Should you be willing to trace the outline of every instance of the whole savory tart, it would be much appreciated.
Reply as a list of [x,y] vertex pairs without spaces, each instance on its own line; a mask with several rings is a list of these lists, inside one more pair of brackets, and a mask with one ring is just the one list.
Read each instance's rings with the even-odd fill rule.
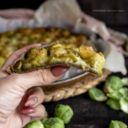
[[82,34],[73,34],[66,30],[62,29],[49,27],[50,28],[35,28],[33,29],[29,28],[19,29],[14,31],[10,31],[3,33],[0,34],[0,66],[3,66],[2,65],[8,56],[10,55],[16,50],[30,44],[46,42],[48,44],[43,46],[35,48],[30,49],[30,50],[22,55],[20,59],[19,59],[13,64],[9,67],[9,71],[12,72],[16,72],[20,73],[21,72],[30,71],[34,69],[56,65],[63,65],[74,66],[82,69],[83,70],[93,72],[98,74],[102,74],[102,69],[104,65],[105,61],[104,56],[101,52],[97,53],[92,47],[84,45],[90,40],[84,35]]

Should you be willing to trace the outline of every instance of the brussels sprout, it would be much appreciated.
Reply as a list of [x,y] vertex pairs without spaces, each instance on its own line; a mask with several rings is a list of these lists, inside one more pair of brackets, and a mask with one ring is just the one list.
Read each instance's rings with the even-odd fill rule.
[[48,112],[46,110],[45,113],[44,117],[47,118],[48,118]]
[[125,113],[127,113],[128,115],[128,99],[124,98],[121,98],[120,101],[121,110]]
[[74,113],[73,112],[72,108],[68,105],[64,105],[60,104],[55,107],[55,112],[54,113],[55,117],[57,117],[63,120],[65,124],[68,124],[72,118]]
[[125,41],[125,50],[128,51],[128,37]]
[[42,119],[41,120],[42,124],[44,124],[44,122],[49,118],[45,117]]
[[97,88],[93,88],[89,90],[88,93],[90,98],[95,101],[100,101],[101,102],[107,100],[107,98],[102,90],[101,90]]
[[124,123],[120,121],[114,120],[113,119],[110,123],[109,128],[127,128],[127,125]]
[[110,99],[109,100],[108,99],[106,103],[111,109],[116,110],[120,110],[120,104],[118,100]]
[[40,120],[35,120],[37,121],[34,121],[26,125],[24,128],[44,128],[44,127]]
[[48,119],[48,115],[47,111],[46,111],[44,116],[42,120],[41,118],[41,122],[43,123]]
[[53,118],[52,116],[51,118],[45,119],[43,122],[45,128],[64,128],[65,126],[64,127],[64,122],[60,119],[56,117]]
[[126,85],[128,86],[128,78],[122,78],[122,81],[123,85],[127,86]]
[[108,92],[107,96],[112,99],[119,100],[122,98],[122,94],[118,91],[113,91],[115,92],[109,93]]
[[123,85],[122,81],[121,80],[118,76],[112,76],[108,78],[105,83],[104,88],[105,92],[109,93],[113,93],[111,92],[116,91],[120,89]]
[[123,96],[121,97],[128,98],[128,88],[121,88],[119,91],[119,93]]

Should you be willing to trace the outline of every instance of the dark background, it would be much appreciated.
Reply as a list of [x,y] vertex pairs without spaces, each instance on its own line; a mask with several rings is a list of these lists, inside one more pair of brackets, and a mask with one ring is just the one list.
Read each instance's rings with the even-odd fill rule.
[[[114,25],[121,25],[119,24],[127,25],[128,23],[128,0],[77,0],[80,5],[82,9],[82,10],[91,15],[106,22],[107,24]],[[30,0],[32,1],[26,0],[1,0],[0,7],[0,9],[15,8],[26,8],[37,9],[41,3],[45,1],[46,0]]]
[[[114,111],[108,108],[105,104],[106,103],[101,103],[95,102],[90,100],[87,94],[87,93],[84,94],[73,98],[69,98],[68,100],[63,100],[59,102],[53,103],[49,103],[45,104],[45,105],[50,116],[53,116],[53,113],[55,105],[60,103],[65,104],[69,104],[73,109],[75,114],[70,124],[65,127],[67,128],[108,128],[108,126],[111,120],[121,120],[125,122],[126,123],[128,123],[128,115],[125,114],[119,111]],[[107,26],[111,27],[114,29],[124,32],[128,34],[128,0],[77,0],[80,5],[83,11],[103,21],[107,24]],[[0,9],[17,8],[26,8],[37,9],[39,6],[43,1],[44,0],[30,0],[32,1],[24,0],[16,0],[18,1],[10,0],[3,0],[1,4],[0,5]],[[128,68],[128,60],[126,57],[126,64]],[[123,76],[119,73],[115,75],[118,75],[122,77]],[[99,87],[103,87],[101,86],[105,83],[101,83]]]

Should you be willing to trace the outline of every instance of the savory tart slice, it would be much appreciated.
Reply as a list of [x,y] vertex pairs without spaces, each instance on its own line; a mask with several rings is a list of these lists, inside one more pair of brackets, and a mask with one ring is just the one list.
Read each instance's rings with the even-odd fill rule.
[[19,72],[17,73],[29,71],[42,67],[45,67],[57,65],[61,65],[74,66],[78,68],[80,68],[85,71],[88,71],[93,72],[98,74],[102,74],[102,69],[104,65],[105,61],[104,55],[100,52],[98,53],[94,51],[92,47],[86,46],[83,44],[79,45],[75,45],[72,43],[64,43],[66,44],[60,43],[57,43],[53,44],[41,47],[33,48],[27,52],[23,55],[22,55],[21,59],[16,61],[10,68],[10,71],[13,72]]

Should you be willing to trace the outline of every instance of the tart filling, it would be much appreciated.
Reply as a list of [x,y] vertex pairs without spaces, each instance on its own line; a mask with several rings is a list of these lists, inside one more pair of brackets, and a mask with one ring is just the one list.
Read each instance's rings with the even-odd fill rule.
[[0,63],[0,68],[4,62],[8,56],[9,56],[15,51],[27,45],[34,44],[34,43],[38,43],[47,42],[49,44],[51,44],[53,42],[64,43],[68,42],[77,44],[78,43],[82,43],[87,41],[88,40],[86,36],[82,34],[74,34],[70,32],[67,30],[51,27],[44,27],[40,28],[23,28],[15,30],[10,30],[4,33],[0,33],[0,60],[3,60]]
[[62,65],[73,66],[79,68],[80,68],[85,71],[89,71],[98,74],[102,74],[102,71],[105,61],[104,55],[100,52],[98,53],[94,51],[92,47],[86,46],[83,44],[79,45],[75,45],[72,43],[54,43],[56,44],[49,45],[42,47],[33,48],[27,52],[23,55],[22,55],[21,59],[17,61],[10,67],[10,71],[13,72],[17,72],[19,73],[32,70],[34,69],[56,65]]

